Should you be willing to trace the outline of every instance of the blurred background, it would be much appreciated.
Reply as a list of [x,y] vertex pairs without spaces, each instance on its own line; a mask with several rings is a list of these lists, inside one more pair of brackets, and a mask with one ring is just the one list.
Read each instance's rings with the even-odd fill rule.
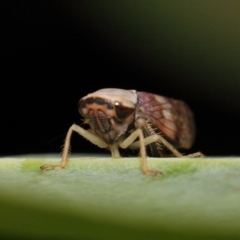
[[[236,0],[228,1],[160,1],[144,1],[130,0],[126,1],[50,0],[46,1],[35,0],[15,1],[9,0],[1,2],[1,106],[1,156],[31,153],[59,153],[66,133],[72,123],[81,124],[81,118],[77,109],[78,100],[89,93],[102,88],[110,88],[135,89],[184,100],[194,112],[197,128],[196,140],[191,152],[200,150],[207,155],[229,156],[240,155],[239,135],[240,131],[239,97],[240,91],[240,2]],[[72,140],[72,153],[84,152],[107,153],[74,133]]]

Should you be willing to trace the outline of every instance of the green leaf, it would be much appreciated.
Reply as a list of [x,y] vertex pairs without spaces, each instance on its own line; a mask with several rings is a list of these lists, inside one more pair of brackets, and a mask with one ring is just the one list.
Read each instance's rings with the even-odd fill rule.
[[164,175],[158,178],[143,175],[140,169],[138,158],[127,158],[115,159],[103,157],[92,157],[70,158],[68,168],[58,171],[49,171],[41,172],[39,167],[45,163],[55,164],[61,161],[57,158],[4,158],[0,159],[0,235],[8,239],[14,238],[21,239],[146,239],[213,239],[240,238],[240,162],[238,158],[178,159],[174,158],[164,159],[148,158],[149,168],[162,171]]

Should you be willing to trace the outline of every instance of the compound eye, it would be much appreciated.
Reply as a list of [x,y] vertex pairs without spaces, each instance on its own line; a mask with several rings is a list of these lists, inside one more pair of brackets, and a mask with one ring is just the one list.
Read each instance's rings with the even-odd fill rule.
[[78,103],[78,110],[81,115],[84,116],[82,110],[85,106],[86,108],[86,105],[85,100],[84,102],[81,98]]
[[133,113],[134,113],[135,109],[136,108],[133,108],[126,106],[119,102],[116,102],[114,103],[115,107],[115,111],[116,115],[119,120],[123,120],[125,119]]

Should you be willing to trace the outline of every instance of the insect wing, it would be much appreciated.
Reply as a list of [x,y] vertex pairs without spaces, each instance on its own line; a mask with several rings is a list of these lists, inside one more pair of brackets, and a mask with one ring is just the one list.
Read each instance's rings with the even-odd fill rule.
[[183,148],[187,149],[191,147],[193,143],[195,136],[195,127],[193,114],[186,104],[182,101],[168,98],[161,96],[149,93],[143,92],[138,92],[138,104],[139,112],[140,116],[147,120],[149,124],[151,124],[152,128],[156,129],[156,133],[160,132],[160,133],[177,148]]

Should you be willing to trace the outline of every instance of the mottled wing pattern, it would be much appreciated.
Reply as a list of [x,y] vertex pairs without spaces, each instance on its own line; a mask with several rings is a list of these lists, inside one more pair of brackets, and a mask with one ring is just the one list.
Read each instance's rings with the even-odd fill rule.
[[194,119],[193,115],[191,111],[185,103],[179,100],[172,99],[157,95],[149,93],[143,92],[137,92],[138,100],[138,111],[139,115],[147,121],[156,132],[160,132],[165,138],[177,148],[183,148],[187,149],[191,147],[193,143],[195,135],[195,128]]

